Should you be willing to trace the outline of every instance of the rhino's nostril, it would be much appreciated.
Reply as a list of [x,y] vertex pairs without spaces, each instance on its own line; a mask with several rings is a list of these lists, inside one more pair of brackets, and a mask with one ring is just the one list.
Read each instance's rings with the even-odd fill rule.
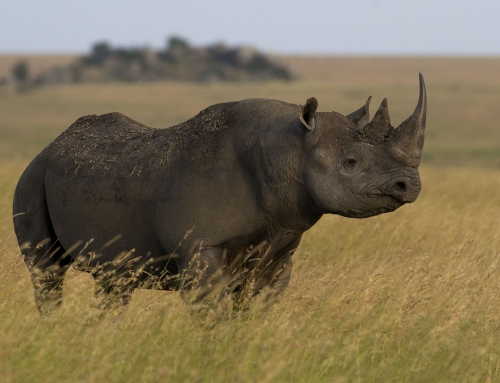
[[393,186],[394,191],[401,193],[405,193],[407,188],[406,184],[403,182],[398,182]]

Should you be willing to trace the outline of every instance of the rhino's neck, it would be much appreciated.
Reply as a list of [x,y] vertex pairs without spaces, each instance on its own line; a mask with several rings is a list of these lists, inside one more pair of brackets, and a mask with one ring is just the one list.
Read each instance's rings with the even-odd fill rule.
[[262,161],[260,170],[255,175],[257,179],[255,185],[259,185],[259,193],[262,206],[268,216],[276,221],[284,228],[302,232],[306,231],[318,221],[324,212],[317,206],[307,190],[303,180],[303,160],[300,145],[290,139],[277,148],[271,142],[271,148],[263,148],[259,156]]
[[309,229],[320,219],[323,214],[309,197],[300,193],[294,193],[289,186],[278,191],[275,187],[271,190],[262,190],[262,206],[268,220],[279,225],[281,229],[302,233]]

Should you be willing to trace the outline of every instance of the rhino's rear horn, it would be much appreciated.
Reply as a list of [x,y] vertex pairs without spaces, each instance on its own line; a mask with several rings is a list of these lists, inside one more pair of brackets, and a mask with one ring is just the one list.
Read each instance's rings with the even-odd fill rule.
[[363,106],[357,110],[350,114],[346,116],[348,119],[352,121],[357,128],[361,128],[365,126],[369,121],[369,105],[372,97],[370,96],[367,100],[364,106]]
[[[375,145],[381,144],[384,142],[388,141],[394,128],[390,125],[390,119],[388,109],[387,99],[384,99],[372,120],[361,127],[355,129],[353,133],[355,140],[362,142],[366,142]],[[365,116],[364,118],[368,119],[368,115]],[[357,111],[352,114],[359,112]],[[367,103],[370,101],[370,98]]]
[[391,127],[391,123],[389,114],[388,109],[388,105],[387,98],[384,98],[380,106],[372,120],[371,123],[375,125],[381,129],[381,130],[385,130]]
[[416,167],[420,164],[423,149],[425,134],[427,103],[426,89],[423,76],[420,72],[419,76],[420,84],[420,91],[418,104],[413,114],[396,128],[391,139],[392,153],[398,157],[402,157],[408,165]]
[[313,131],[315,127],[315,121],[314,116],[316,111],[318,107],[318,100],[314,97],[309,98],[304,106],[301,105],[299,108],[299,118],[302,123],[308,130]]

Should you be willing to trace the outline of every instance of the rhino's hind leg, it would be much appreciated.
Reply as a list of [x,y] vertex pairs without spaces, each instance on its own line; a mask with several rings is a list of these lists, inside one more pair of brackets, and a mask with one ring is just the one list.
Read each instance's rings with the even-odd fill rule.
[[33,162],[26,170],[19,181],[14,198],[13,212],[15,233],[25,262],[29,271],[33,285],[36,305],[41,314],[47,314],[62,303],[62,284],[65,273],[72,260],[65,250],[58,241],[53,229],[50,219],[45,197],[43,171]]
[[49,232],[49,226],[40,224],[39,220],[35,231],[28,232],[25,228],[16,229],[16,232],[23,256],[24,261],[29,271],[34,289],[35,302],[38,309],[42,314],[48,314],[62,303],[62,287],[64,276],[72,260],[68,255],[63,247],[59,243],[54,234]]
[[[55,242],[48,240],[45,245],[36,245],[40,247],[38,254],[25,256],[25,262],[30,272],[32,281],[34,288],[35,302],[40,313],[46,315],[61,305],[63,297],[63,292],[62,288],[65,273],[69,266],[71,259],[68,255],[63,260],[61,256],[65,254],[64,249]],[[44,260],[49,257],[48,261]]]

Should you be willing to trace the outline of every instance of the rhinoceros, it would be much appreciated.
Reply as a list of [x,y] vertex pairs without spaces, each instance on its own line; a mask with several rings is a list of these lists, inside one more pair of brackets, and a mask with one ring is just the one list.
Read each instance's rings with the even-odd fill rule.
[[[215,291],[216,282],[223,281],[227,294],[236,294],[252,275],[252,295],[267,289],[276,296],[285,289],[291,276],[292,256],[305,232],[326,213],[356,218],[369,217],[393,211],[405,204],[414,202],[422,189],[418,169],[423,149],[427,102],[424,80],[420,73],[420,93],[417,107],[411,116],[396,128],[391,125],[386,98],[370,122],[369,117],[370,98],[361,108],[345,116],[336,112],[317,112],[318,102],[313,96],[303,106],[270,99],[249,99],[212,105],[185,122],[166,129],[150,128],[118,113],[81,117],[41,152],[24,171],[16,188],[13,206],[15,232],[34,285],[36,305],[41,312],[62,302],[62,277],[71,264],[93,273],[104,292],[119,291],[124,301],[134,288],[143,285],[167,290],[178,289],[184,297],[195,291]],[[112,278],[97,278],[109,272],[111,266],[120,271],[111,271]],[[203,300],[208,293],[199,293],[193,301]],[[127,275],[127,288],[118,288]],[[152,278],[154,283],[140,284]]]

